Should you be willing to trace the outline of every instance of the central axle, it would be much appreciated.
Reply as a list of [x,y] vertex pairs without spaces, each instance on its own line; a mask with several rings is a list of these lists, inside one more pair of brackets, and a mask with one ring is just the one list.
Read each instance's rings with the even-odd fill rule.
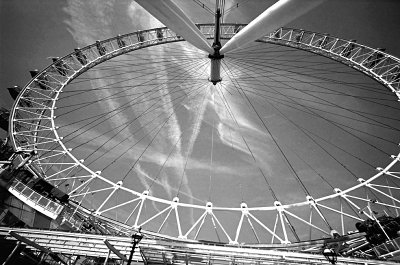
[[214,86],[215,85],[222,80],[220,75],[220,71],[221,59],[224,58],[224,55],[221,55],[219,51],[220,51],[221,47],[220,38],[220,21],[221,13],[219,8],[218,7],[215,16],[215,24],[214,41],[212,47],[214,49],[214,53],[207,56],[211,59],[210,82],[212,82]]

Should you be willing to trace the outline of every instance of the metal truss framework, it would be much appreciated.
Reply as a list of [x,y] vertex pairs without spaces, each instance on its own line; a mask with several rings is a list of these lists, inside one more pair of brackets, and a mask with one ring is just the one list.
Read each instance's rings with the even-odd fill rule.
[[[330,264],[322,254],[318,254],[302,253],[298,251],[288,251],[283,249],[279,250],[270,248],[254,247],[231,246],[202,243],[172,241],[159,239],[144,238],[139,245],[140,251],[136,251],[133,256],[133,261],[142,262],[146,264],[219,264],[223,265],[236,264],[240,265],[251,264]],[[21,229],[0,227],[0,236],[4,237],[8,240],[16,240],[21,242],[26,245],[30,250],[56,254],[66,264],[76,260],[78,256],[85,257],[99,257],[108,258],[108,260],[119,260],[126,261],[132,247],[132,238],[125,236],[93,235],[87,234],[53,231],[48,231],[29,229]],[[337,261],[344,265],[346,264],[351,265],[398,264],[392,262],[381,260],[378,261],[352,258],[339,257]]]
[[[251,207],[244,202],[236,208],[216,207],[210,202],[205,205],[193,205],[180,202],[178,197],[169,201],[152,196],[147,191],[139,192],[128,189],[121,183],[112,182],[100,172],[88,168],[83,161],[73,155],[71,150],[63,141],[63,137],[58,134],[57,119],[55,112],[57,101],[64,88],[75,78],[96,65],[117,56],[136,50],[165,43],[184,41],[167,28],[157,28],[114,37],[80,49],[59,59],[36,75],[25,87],[16,100],[10,116],[10,134],[13,146],[18,151],[36,150],[41,155],[29,162],[29,169],[56,186],[64,180],[68,179],[70,186],[69,194],[72,199],[78,202],[83,200],[88,193],[106,193],[106,199],[93,214],[101,216],[112,210],[128,205],[132,206],[132,213],[122,226],[134,228],[143,227],[154,221],[162,219],[162,225],[166,222],[175,222],[177,229],[176,239],[196,239],[197,231],[201,230],[206,218],[211,218],[216,227],[222,231],[228,243],[237,245],[245,222],[249,224],[254,233],[257,233],[255,226],[269,236],[271,243],[290,244],[288,233],[289,227],[287,217],[329,237],[332,231],[331,227],[314,224],[313,218],[320,218],[326,222],[319,209],[337,214],[342,226],[335,228],[343,235],[347,234],[343,219],[348,218],[358,222],[364,220],[350,211],[344,211],[345,207],[358,211],[367,218],[377,220],[370,207],[388,207],[397,213],[400,208],[400,200],[391,194],[399,190],[392,180],[400,180],[400,173],[391,169],[400,161],[400,154],[392,154],[392,163],[379,169],[376,175],[359,179],[359,184],[346,190],[335,189],[331,195],[320,198],[307,197],[303,202],[283,206],[278,200],[274,205],[262,207]],[[292,47],[322,55],[350,66],[370,76],[388,88],[400,99],[400,60],[378,49],[371,48],[354,42],[323,34],[296,29],[282,28],[257,41]],[[198,216],[190,228],[184,231],[180,222],[180,212],[181,208],[192,208]],[[234,234],[229,234],[226,228],[228,220],[222,220],[219,216],[219,212],[229,212],[239,217]],[[224,24],[221,28],[221,39],[229,39],[246,25]],[[371,200],[353,193],[361,187],[381,195],[388,201]],[[40,204],[37,198],[23,195],[23,184],[15,182],[11,186],[17,196],[33,202],[30,204]],[[126,191],[132,197],[115,205],[106,207],[106,203],[112,200],[118,190]],[[142,210],[147,202],[157,203],[161,211],[151,217],[144,217]],[[199,29],[209,40],[214,37],[214,24],[198,24]],[[267,212],[276,216],[276,224],[264,223],[257,213]],[[296,207],[303,207],[310,210],[310,217],[302,218],[291,210]],[[100,181],[105,185],[97,190],[89,190],[90,183],[95,180]],[[335,208],[325,202],[332,200],[338,201],[339,207]],[[386,178],[387,185],[378,184],[376,180]],[[52,211],[48,204],[43,206],[48,211]],[[396,243],[394,252],[400,250]],[[175,220],[171,221],[170,216],[175,216]],[[317,217],[311,215],[313,211]],[[35,208],[41,212],[40,207]]]

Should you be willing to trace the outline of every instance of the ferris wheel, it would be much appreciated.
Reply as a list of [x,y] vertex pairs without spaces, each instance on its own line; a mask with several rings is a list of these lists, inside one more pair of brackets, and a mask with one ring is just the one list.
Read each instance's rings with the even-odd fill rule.
[[[400,60],[381,49],[371,47],[324,33],[281,27],[290,17],[301,15],[317,5],[318,0],[300,5],[294,1],[279,1],[248,25],[221,23],[221,9],[215,8],[215,24],[195,24],[171,1],[137,1],[168,27],[142,30],[99,41],[59,58],[53,58],[53,63],[36,74],[17,96],[10,115],[10,139],[15,151],[31,153],[26,167],[38,178],[68,195],[68,201],[75,206],[72,215],[78,211],[110,222],[120,233],[140,228],[152,235],[190,242],[201,240],[233,245],[287,247],[301,247],[312,252],[315,241],[325,245],[327,239],[359,242],[356,230],[371,235],[354,249],[342,248],[344,254],[359,253],[380,256],[362,247],[369,244],[380,245],[390,241],[396,249],[396,223],[399,218],[400,200],[399,138]],[[22,198],[53,219],[68,212],[63,204],[32,192],[26,195],[28,180],[18,179],[11,187],[13,194]],[[366,229],[370,223],[376,226],[379,232]]]

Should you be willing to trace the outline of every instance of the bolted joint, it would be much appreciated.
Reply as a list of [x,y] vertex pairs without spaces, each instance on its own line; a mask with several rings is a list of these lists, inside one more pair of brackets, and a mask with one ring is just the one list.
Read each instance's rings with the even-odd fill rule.
[[207,202],[206,207],[207,214],[208,213],[212,213],[213,208],[212,210],[213,205],[212,202]]
[[315,201],[313,197],[309,195],[307,195],[306,198],[309,203],[311,206],[315,206]]
[[171,209],[176,209],[179,202],[179,198],[178,197],[174,197],[172,201],[171,207],[173,208]]
[[334,188],[334,192],[337,193],[341,193],[342,191],[342,190],[338,188]]
[[284,209],[280,201],[274,201],[274,206],[275,206],[277,211],[280,212],[284,211]]
[[242,212],[244,215],[248,215],[249,212],[247,204],[244,202],[243,201],[240,205],[241,210],[242,208]]
[[209,58],[213,60],[219,60],[224,58],[224,55],[221,55],[219,52],[219,48],[218,50],[214,49],[215,53],[214,51],[214,54],[209,54],[208,57]]

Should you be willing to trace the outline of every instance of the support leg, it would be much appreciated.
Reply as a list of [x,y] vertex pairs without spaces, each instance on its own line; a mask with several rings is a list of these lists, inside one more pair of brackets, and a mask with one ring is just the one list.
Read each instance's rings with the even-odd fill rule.
[[16,245],[10,254],[7,258],[3,263],[3,265],[11,265],[10,261],[13,257],[14,255],[18,255],[20,251],[20,247],[21,243],[19,240]]

